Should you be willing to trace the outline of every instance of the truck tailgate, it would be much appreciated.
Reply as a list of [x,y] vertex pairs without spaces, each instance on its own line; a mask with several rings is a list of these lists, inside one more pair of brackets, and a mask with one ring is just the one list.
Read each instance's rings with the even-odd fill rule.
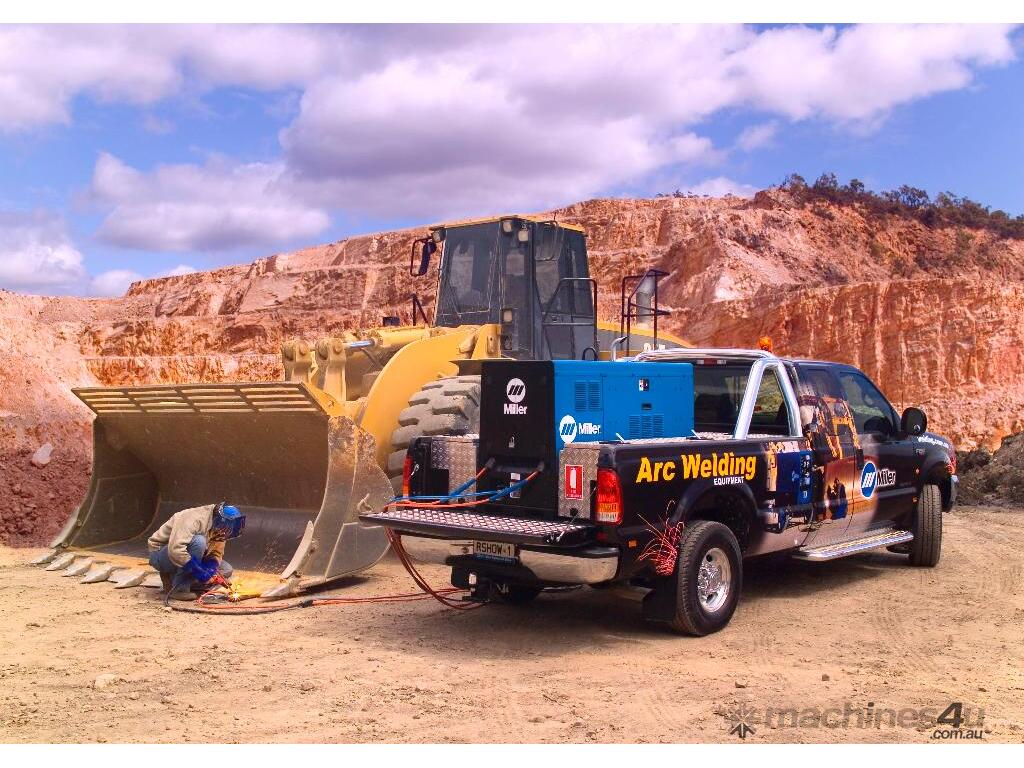
[[382,512],[360,515],[360,521],[370,525],[381,525],[399,532],[453,539],[458,538],[481,539],[521,544],[549,545],[555,543],[569,547],[589,543],[594,540],[596,527],[588,523],[580,523],[561,520],[544,520],[501,516],[479,512],[423,507],[388,509]]

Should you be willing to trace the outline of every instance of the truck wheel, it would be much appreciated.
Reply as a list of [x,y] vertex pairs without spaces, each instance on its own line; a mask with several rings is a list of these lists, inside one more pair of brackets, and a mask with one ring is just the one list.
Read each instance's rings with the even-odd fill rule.
[[519,584],[500,584],[492,582],[489,597],[491,601],[508,605],[523,605],[532,601],[543,591],[542,587]]
[[939,562],[941,551],[942,529],[942,499],[939,485],[928,484],[923,487],[917,503],[912,530],[914,537],[909,544],[910,564],[914,566],[933,567]]
[[720,630],[728,623],[736,609],[742,582],[742,559],[738,542],[730,529],[719,522],[699,520],[685,527],[680,541],[677,559],[677,587],[675,599],[675,616],[669,625],[675,632],[697,636],[703,636]]
[[396,494],[401,494],[403,470],[407,447],[415,437],[427,435],[463,435],[478,432],[480,415],[480,375],[466,375],[430,381],[409,399],[409,405],[399,413],[398,426],[392,433],[392,452],[389,456],[387,470]]

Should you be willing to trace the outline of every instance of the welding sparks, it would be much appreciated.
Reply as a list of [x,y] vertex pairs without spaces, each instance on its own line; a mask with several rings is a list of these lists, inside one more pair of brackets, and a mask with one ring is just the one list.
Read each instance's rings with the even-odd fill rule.
[[656,573],[661,576],[670,576],[675,570],[678,554],[679,543],[684,527],[683,521],[669,525],[667,515],[662,518],[660,526],[656,526],[644,519],[647,529],[653,534],[653,538],[647,543],[638,558],[640,560],[649,560],[653,565]]

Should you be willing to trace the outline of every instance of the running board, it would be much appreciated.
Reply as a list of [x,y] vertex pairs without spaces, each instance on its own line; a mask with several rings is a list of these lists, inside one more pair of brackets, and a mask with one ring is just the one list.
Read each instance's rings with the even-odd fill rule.
[[886,529],[863,537],[813,548],[801,548],[792,556],[797,559],[811,561],[828,561],[875,549],[906,543],[913,539],[913,534],[908,531],[892,529]]

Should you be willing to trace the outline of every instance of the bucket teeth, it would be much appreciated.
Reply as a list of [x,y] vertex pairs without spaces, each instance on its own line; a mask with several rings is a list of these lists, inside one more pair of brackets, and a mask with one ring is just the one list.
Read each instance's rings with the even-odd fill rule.
[[60,550],[56,549],[51,549],[46,553],[30,561],[29,565],[43,565],[48,564],[58,556]]
[[53,571],[62,570],[71,565],[78,556],[73,553],[64,553],[51,561],[45,568],[46,571]]
[[86,573],[92,566],[94,562],[94,558],[90,557],[84,557],[78,559],[61,574],[62,577],[77,577]]
[[125,569],[116,572],[110,576],[110,580],[114,582],[116,589],[122,589],[140,586],[146,578],[149,573],[143,569]]
[[88,571],[82,579],[80,583],[85,584],[97,583],[107,581],[117,566],[106,563],[99,563],[93,565]]

